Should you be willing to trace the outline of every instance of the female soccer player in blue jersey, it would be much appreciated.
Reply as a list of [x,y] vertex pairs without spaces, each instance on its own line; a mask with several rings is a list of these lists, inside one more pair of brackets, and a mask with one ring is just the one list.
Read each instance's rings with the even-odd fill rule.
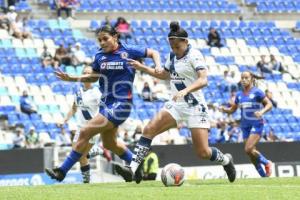
[[135,75],[135,69],[128,65],[128,59],[139,59],[147,57],[152,58],[156,67],[160,68],[160,56],[157,51],[143,47],[131,46],[124,44],[119,41],[119,36],[115,29],[109,26],[104,26],[97,31],[97,38],[101,47],[95,56],[95,59],[92,66],[93,68],[93,73],[79,76],[72,76],[58,70],[55,75],[62,80],[74,82],[78,81],[83,82],[95,82],[99,79],[99,88],[102,95],[98,114],[89,121],[85,126],[81,128],[79,137],[72,151],[68,156],[60,167],[52,169],[45,169],[46,173],[52,178],[57,180],[62,181],[67,173],[71,168],[80,158],[87,147],[89,140],[95,135],[100,133],[104,148],[108,149],[118,155],[122,159],[129,163],[132,161],[132,152],[124,146],[125,145],[117,140],[117,132],[118,126],[126,120],[130,114],[132,103],[132,88]]
[[219,164],[223,165],[230,182],[234,181],[236,177],[236,173],[231,154],[224,154],[215,147],[209,147],[208,141],[209,117],[207,111],[208,110],[202,90],[207,84],[207,69],[199,51],[191,47],[188,43],[188,33],[179,26],[178,22],[172,22],[170,25],[170,32],[168,35],[169,42],[172,50],[168,58],[164,69],[156,70],[146,66],[135,60],[131,60],[130,64],[137,69],[145,72],[157,78],[170,80],[171,91],[173,95],[173,99],[166,103],[164,108],[147,124],[139,141],[135,148],[133,159],[130,166],[116,166],[117,172],[127,181],[132,181],[134,179],[138,184],[142,179],[139,168],[151,145],[152,139],[157,135],[173,127],[177,126],[178,122],[185,122],[188,128],[191,130],[194,147],[199,158],[204,159],[208,159]]
[[[250,158],[256,169],[261,177],[269,177],[271,174],[271,161],[267,160],[256,148],[257,143],[259,142],[262,135],[264,124],[262,116],[272,108],[272,104],[270,100],[266,97],[263,91],[256,87],[255,80],[255,75],[247,71],[242,73],[241,78],[241,83],[243,87],[243,90],[237,93],[234,103],[228,108],[220,107],[220,111],[230,114],[236,111],[240,105],[241,111],[241,120],[240,125],[243,133],[243,137],[245,141],[245,151]],[[265,165],[265,172],[263,169],[261,165]]]

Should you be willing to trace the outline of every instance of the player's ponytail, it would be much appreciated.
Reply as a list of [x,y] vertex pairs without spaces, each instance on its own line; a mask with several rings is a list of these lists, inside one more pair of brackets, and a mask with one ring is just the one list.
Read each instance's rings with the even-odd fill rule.
[[112,36],[113,36],[117,35],[119,40],[120,36],[116,29],[113,27],[109,25],[104,25],[106,26],[103,26],[97,29],[96,31],[96,35],[97,35],[102,32],[105,32],[111,35]]
[[260,76],[249,71],[248,71],[252,79],[253,86],[257,87],[258,85],[258,80],[264,79],[264,77]]
[[180,27],[179,23],[176,21],[172,21],[170,24],[170,31],[168,35],[168,38],[171,39],[180,39],[184,40],[188,39],[188,34],[184,29]]

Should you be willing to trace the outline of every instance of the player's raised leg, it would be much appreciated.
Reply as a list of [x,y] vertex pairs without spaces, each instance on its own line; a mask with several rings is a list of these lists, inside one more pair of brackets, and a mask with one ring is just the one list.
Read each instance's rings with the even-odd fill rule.
[[62,181],[65,177],[67,173],[73,166],[81,157],[87,147],[89,143],[89,140],[95,135],[101,132],[106,132],[115,129],[115,128],[114,124],[108,121],[103,115],[99,114],[92,119],[82,128],[81,127],[80,134],[78,140],[74,146],[73,150],[71,152],[67,157],[60,167],[52,169],[45,169],[46,172],[50,177],[59,181]]
[[173,127],[176,127],[176,120],[171,116],[169,112],[163,110],[158,113],[156,117],[149,122],[146,126],[143,131],[143,134],[140,139],[136,145],[134,149],[134,154],[132,158],[132,163],[131,161],[130,166],[116,166],[116,170],[127,182],[133,180],[133,177],[138,184],[142,179],[142,177],[138,168],[147,154],[151,145],[152,139],[157,135]]

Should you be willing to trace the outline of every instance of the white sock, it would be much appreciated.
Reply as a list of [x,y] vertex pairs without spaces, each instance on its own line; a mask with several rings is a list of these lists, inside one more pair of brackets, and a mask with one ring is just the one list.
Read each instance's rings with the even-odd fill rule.
[[139,165],[140,164],[132,160],[130,164],[130,167],[133,173],[135,173]]
[[226,155],[224,155],[223,162],[220,163],[223,165],[223,166],[229,164],[230,160],[228,156]]

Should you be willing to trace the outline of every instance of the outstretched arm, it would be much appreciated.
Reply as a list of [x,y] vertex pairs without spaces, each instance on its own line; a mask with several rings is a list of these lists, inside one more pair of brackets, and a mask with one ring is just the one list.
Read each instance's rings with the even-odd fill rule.
[[55,75],[60,79],[64,81],[75,82],[96,82],[99,78],[100,76],[101,75],[93,71],[93,73],[89,74],[85,74],[78,76],[73,76],[68,74],[64,72],[59,69],[56,72],[55,70]]
[[153,58],[152,59],[155,65],[155,69],[161,69],[161,64],[160,55],[158,51],[151,49],[147,49],[147,55],[145,55],[149,58]]
[[144,72],[156,78],[160,79],[165,80],[170,78],[170,74],[167,71],[160,67],[160,63],[158,68],[156,64],[156,66],[155,69],[142,64],[138,61],[132,59],[128,59],[128,63],[136,69]]

